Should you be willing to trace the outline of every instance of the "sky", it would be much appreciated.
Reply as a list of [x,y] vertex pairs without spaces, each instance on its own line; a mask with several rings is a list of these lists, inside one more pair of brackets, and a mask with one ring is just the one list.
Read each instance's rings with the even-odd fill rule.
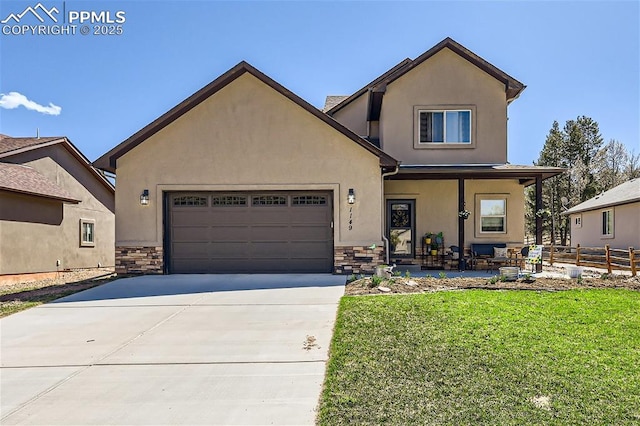
[[[148,1],[0,0],[0,29],[0,133],[16,136],[66,136],[92,161],[243,60],[248,62],[313,105],[323,107],[325,96],[353,93],[402,60],[418,56],[448,36],[528,86],[508,108],[508,161],[513,164],[530,164],[537,159],[554,119],[561,124],[584,114],[598,122],[604,140],[617,139],[631,151],[640,152],[640,1],[416,1],[410,2],[318,1],[258,2],[176,1]],[[33,34],[21,26],[38,25],[62,28],[63,34]],[[44,22],[40,23],[31,11],[19,17],[30,5]],[[58,22],[45,15],[47,10]]]

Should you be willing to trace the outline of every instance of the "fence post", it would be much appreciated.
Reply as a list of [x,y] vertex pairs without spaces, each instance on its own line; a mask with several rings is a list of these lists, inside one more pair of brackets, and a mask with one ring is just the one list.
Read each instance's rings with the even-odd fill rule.
[[580,244],[577,244],[576,249],[576,266],[580,266]]
[[635,252],[633,247],[629,247],[629,256],[631,271],[633,277],[635,277],[637,273],[637,271],[635,263]]
[[610,253],[610,245],[608,244],[606,245],[605,246],[605,255],[608,273],[609,274],[613,273],[612,272],[611,262]]

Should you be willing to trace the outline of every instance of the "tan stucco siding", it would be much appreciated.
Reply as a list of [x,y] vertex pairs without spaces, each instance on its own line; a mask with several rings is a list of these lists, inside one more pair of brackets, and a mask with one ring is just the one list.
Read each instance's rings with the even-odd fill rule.
[[369,136],[367,126],[368,91],[366,92],[356,99],[333,114],[332,113],[333,118],[360,136]]
[[[380,123],[382,150],[406,164],[506,163],[507,158],[507,105],[504,84],[478,68],[448,49],[444,49],[387,86],[383,101]],[[416,134],[416,110],[419,106],[425,109],[472,109],[472,119],[471,144],[433,145],[436,148],[426,148],[432,145],[422,144],[416,149],[414,145]]]
[[[517,181],[507,180],[465,180],[465,197],[466,209],[471,212],[471,216],[465,222],[465,247],[474,242],[504,242],[514,245],[521,245],[524,240],[524,192],[522,187]],[[446,247],[458,244],[458,180],[398,180],[385,182],[385,199],[416,199],[416,236],[421,236],[428,232],[436,233],[443,232]],[[477,200],[481,196],[507,199],[507,232],[502,234],[483,234],[479,232],[480,220]]]
[[[115,227],[113,195],[83,166],[63,147],[57,145],[26,153],[9,158],[11,162],[27,165],[37,170],[81,201],[78,205],[45,200],[37,197],[7,194],[2,195],[2,209],[0,213],[0,274],[12,274],[55,271],[70,268],[84,268],[114,265]],[[95,247],[80,247],[80,219],[95,220]],[[60,260],[60,266],[56,265],[56,260]]]
[[[573,214],[571,216],[571,245],[575,246],[578,244],[585,247],[603,247],[608,244],[612,248],[625,249],[632,247],[636,249],[640,249],[640,202],[627,204]],[[607,210],[612,210],[614,218],[614,227],[612,236],[606,236],[602,235],[602,212]],[[576,225],[575,221],[576,217],[580,217],[581,221],[581,226]]]
[[[334,244],[339,245],[380,243],[381,206],[382,194],[378,158],[301,107],[249,74],[244,74],[117,160],[116,221],[116,246],[161,246],[163,239],[161,198],[163,191],[260,191],[283,190],[334,190]],[[141,206],[138,200],[143,189],[149,189],[151,197],[149,206]],[[352,206],[346,203],[348,188],[354,188],[358,202]],[[351,214],[352,230],[348,229]]]

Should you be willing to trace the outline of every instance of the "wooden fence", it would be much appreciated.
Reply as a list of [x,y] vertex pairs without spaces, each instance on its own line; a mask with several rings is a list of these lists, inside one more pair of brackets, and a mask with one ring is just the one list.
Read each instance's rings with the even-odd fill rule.
[[604,247],[582,247],[578,244],[576,247],[551,245],[543,247],[543,259],[548,261],[552,266],[554,262],[563,263],[571,263],[580,266],[592,267],[605,269],[610,273],[614,270],[627,270],[631,271],[632,276],[636,276],[639,268],[640,270],[640,256],[631,246],[627,250],[621,249],[614,249],[607,245]]

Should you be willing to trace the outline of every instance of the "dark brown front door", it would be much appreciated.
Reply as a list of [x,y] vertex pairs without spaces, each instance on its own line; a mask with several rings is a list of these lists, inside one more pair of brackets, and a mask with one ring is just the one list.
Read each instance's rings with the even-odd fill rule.
[[413,258],[415,255],[414,251],[415,237],[415,200],[387,200],[387,235],[390,245],[390,258]]
[[168,193],[169,231],[169,255],[170,273],[263,273],[296,272],[300,273],[333,272],[333,240],[331,194],[326,192],[288,192],[252,193]]

